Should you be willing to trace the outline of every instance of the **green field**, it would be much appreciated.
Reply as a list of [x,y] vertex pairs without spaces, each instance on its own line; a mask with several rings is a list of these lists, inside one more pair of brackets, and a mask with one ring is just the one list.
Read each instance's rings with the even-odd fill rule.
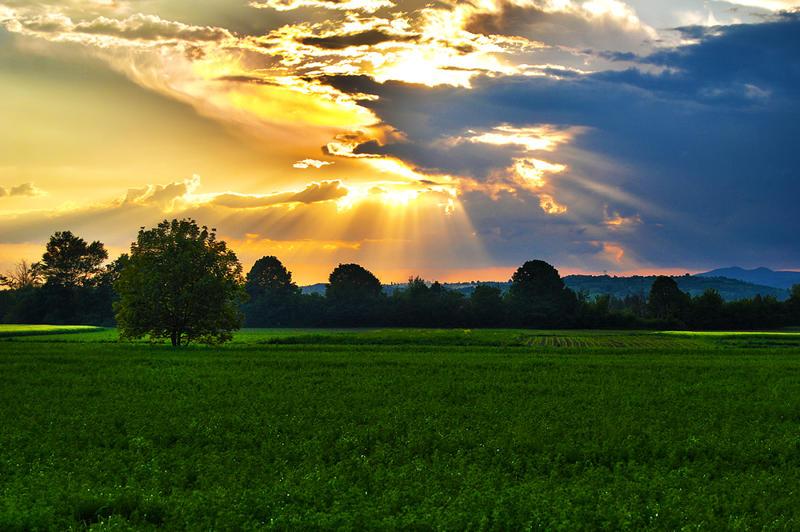
[[595,331],[445,330],[244,330],[228,346],[175,349],[145,342],[117,343],[115,330],[36,330],[10,327],[0,331],[0,530],[103,529],[403,528],[486,529],[704,529],[800,529],[800,333],[705,334]]

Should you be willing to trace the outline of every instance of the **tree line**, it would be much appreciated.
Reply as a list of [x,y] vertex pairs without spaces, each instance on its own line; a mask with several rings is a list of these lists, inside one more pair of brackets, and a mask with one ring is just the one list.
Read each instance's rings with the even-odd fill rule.
[[66,230],[51,235],[40,261],[30,264],[22,261],[0,281],[8,289],[0,292],[0,317],[4,323],[88,324],[119,326],[122,337],[168,338],[175,346],[190,342],[214,343],[227,340],[238,327],[365,327],[374,326],[453,327],[761,329],[800,325],[800,285],[793,287],[791,298],[783,303],[770,296],[726,303],[714,289],[694,298],[681,291],[672,277],[657,276],[647,296],[599,296],[591,299],[566,287],[556,268],[541,260],[530,260],[514,271],[508,291],[486,284],[478,284],[469,296],[415,276],[405,287],[386,294],[378,278],[359,264],[339,264],[330,274],[324,294],[304,294],[276,256],[260,257],[245,276],[235,253],[208,228],[188,219],[175,219],[149,229],[141,228],[129,252],[108,263],[108,253],[101,241],[88,242]]

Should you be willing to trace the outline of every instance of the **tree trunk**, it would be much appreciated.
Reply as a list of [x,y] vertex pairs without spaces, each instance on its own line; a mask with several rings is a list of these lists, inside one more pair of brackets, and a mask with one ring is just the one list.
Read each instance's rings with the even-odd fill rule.
[[171,334],[171,342],[173,347],[179,346],[180,339],[178,334],[177,331],[173,330]]

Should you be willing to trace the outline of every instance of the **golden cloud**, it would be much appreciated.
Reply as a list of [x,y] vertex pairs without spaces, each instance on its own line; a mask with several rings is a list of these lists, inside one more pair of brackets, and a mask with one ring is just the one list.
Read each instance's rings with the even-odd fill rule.
[[347,11],[354,11],[358,10],[368,12],[373,12],[385,7],[391,7],[395,4],[389,0],[266,0],[249,2],[249,6],[260,9],[273,9],[279,11],[286,11],[304,8],[318,8]]

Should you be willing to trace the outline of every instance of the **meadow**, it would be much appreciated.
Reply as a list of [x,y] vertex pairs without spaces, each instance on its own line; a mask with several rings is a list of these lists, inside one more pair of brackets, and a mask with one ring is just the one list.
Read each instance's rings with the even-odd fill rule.
[[114,329],[0,327],[0,530],[137,529],[375,528],[460,529],[800,529],[800,333],[722,333],[484,330],[243,330],[226,346],[176,348],[144,342],[119,343]]

